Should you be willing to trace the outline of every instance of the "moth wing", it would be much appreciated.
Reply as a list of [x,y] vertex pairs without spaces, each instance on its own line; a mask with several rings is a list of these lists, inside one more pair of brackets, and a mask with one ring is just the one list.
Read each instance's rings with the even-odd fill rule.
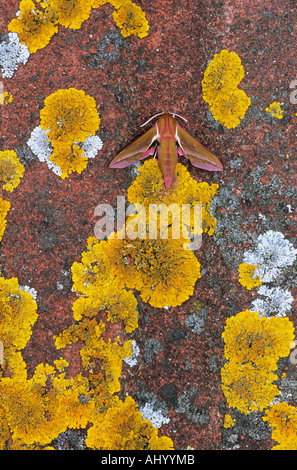
[[194,138],[192,136],[179,126],[177,126],[177,133],[178,153],[183,156],[189,159],[192,165],[198,168],[210,171],[222,171],[223,167],[220,161],[216,157]]
[[134,164],[141,159],[154,154],[155,150],[155,146],[151,145],[157,140],[158,136],[157,130],[156,126],[147,131],[146,133],[141,136],[119,153],[111,162],[109,166],[111,168],[124,168],[133,164]]

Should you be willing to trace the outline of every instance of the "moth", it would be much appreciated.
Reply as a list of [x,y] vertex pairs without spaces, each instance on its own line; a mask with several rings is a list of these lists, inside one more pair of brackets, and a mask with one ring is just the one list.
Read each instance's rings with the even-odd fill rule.
[[176,166],[178,161],[178,156],[182,156],[190,160],[191,164],[195,167],[205,170],[212,171],[223,171],[222,165],[218,159],[178,124],[176,117],[177,117],[187,122],[187,120],[177,114],[164,111],[153,116],[140,127],[144,126],[157,117],[159,118],[154,126],[119,153],[111,162],[109,168],[124,168],[133,164],[149,156],[157,156],[162,173],[164,178],[165,188],[169,189],[175,177]]

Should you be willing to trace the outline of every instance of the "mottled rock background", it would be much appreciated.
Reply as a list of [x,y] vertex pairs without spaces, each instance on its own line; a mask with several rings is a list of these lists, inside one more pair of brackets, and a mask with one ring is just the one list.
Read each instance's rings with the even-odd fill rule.
[[[148,399],[158,404],[171,420],[161,428],[160,433],[172,437],[176,450],[191,447],[195,449],[270,449],[273,444],[268,426],[262,422],[261,413],[251,413],[247,416],[235,411],[236,425],[228,430],[223,429],[224,414],[230,411],[221,390],[220,370],[224,362],[222,334],[226,318],[248,308],[255,294],[239,285],[237,272],[244,250],[251,247],[259,234],[271,229],[282,232],[296,247],[296,119],[297,105],[290,102],[290,82],[297,79],[296,60],[296,4],[294,0],[254,0],[250,2],[239,0],[178,0],[164,0],[158,3],[147,0],[137,0],[149,20],[150,30],[146,38],[122,37],[112,18],[113,7],[106,5],[94,11],[78,31],[59,27],[59,31],[45,48],[31,55],[26,65],[20,65],[12,78],[3,80],[5,90],[14,96],[13,102],[2,109],[1,139],[2,149],[16,149],[27,170],[15,192],[2,195],[12,204],[0,250],[2,276],[16,276],[21,284],[36,288],[39,316],[24,355],[30,375],[39,362],[51,362],[60,356],[54,345],[53,337],[73,322],[71,307],[77,295],[71,291],[71,265],[78,260],[95,225],[94,208],[105,201],[116,207],[116,196],[125,194],[135,175],[135,169],[111,170],[107,166],[117,152],[142,133],[140,125],[154,114],[167,108],[184,116],[188,121],[186,128],[221,159],[225,171],[215,174],[188,167],[191,175],[198,180],[221,185],[212,206],[217,220],[217,233],[212,237],[204,236],[202,247],[198,254],[204,274],[197,283],[194,296],[178,308],[156,309],[139,301],[139,328],[129,336],[141,347],[137,365],[131,368],[124,363],[121,396],[130,394],[142,405]],[[101,121],[98,133],[104,142],[103,148],[80,175],[75,174],[64,180],[55,175],[29,151],[26,143],[33,129],[39,125],[39,113],[45,98],[58,89],[69,87],[82,89],[96,100]],[[207,63],[223,49],[236,52],[241,58],[246,75],[239,87],[245,90],[252,103],[242,123],[231,131],[214,121],[202,97],[201,82]],[[296,398],[296,366],[285,359],[280,362],[279,375],[286,371],[286,383],[282,382],[285,391],[293,387],[289,395],[291,405]],[[83,432],[68,431],[54,441],[57,448],[83,448]],[[1,3],[1,34],[7,33],[7,25],[18,10],[18,0]],[[284,114],[282,121],[272,117],[264,110],[274,101],[280,101]],[[296,270],[293,266],[283,283],[296,296]],[[80,367],[78,350],[68,356],[70,373],[76,373]],[[289,316],[296,327],[297,321],[293,308]]]

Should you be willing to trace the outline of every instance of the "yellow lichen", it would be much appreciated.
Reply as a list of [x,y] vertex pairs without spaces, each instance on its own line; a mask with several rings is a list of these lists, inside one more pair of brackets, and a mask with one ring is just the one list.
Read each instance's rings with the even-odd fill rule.
[[254,277],[256,269],[259,267],[245,263],[241,263],[239,267],[239,281],[241,285],[245,287],[249,290],[262,284],[260,276]]
[[20,162],[15,151],[8,150],[6,151],[0,151],[0,180],[3,184],[3,189],[12,192],[19,184],[25,170],[25,168]]
[[82,90],[78,90],[73,87],[68,89],[61,89],[50,95],[44,100],[44,107],[40,113],[40,122],[41,128],[47,132],[49,139],[55,142],[65,143],[84,142],[87,137],[94,135],[100,124],[100,119],[97,112],[95,99],[88,95]]
[[100,319],[99,323],[95,318],[91,319],[87,318],[63,331],[55,340],[55,344],[57,349],[63,348],[69,344],[75,343],[79,341],[85,342],[80,350],[80,354],[82,359],[82,366],[88,371],[92,370],[96,367],[96,363],[100,361],[101,367],[105,377],[106,390],[111,394],[117,393],[120,389],[119,377],[121,376],[122,364],[124,358],[131,356],[132,352],[132,341],[126,341],[122,346],[116,341],[104,341],[102,337],[102,333],[105,329],[105,324]]
[[72,267],[73,289],[81,295],[73,304],[74,319],[77,321],[81,320],[83,316],[91,318],[95,316],[103,309],[107,312],[107,317],[110,322],[121,321],[125,328],[126,332],[131,332],[138,327],[138,321],[137,302],[134,294],[130,291],[126,291],[116,280],[111,271],[111,266],[104,249],[107,245],[106,241],[99,242],[95,237],[88,238],[87,251],[82,253],[82,263],[75,262]]
[[83,151],[77,143],[84,142],[87,137],[94,135],[100,124],[100,119],[97,112],[95,99],[90,96],[85,94],[84,90],[78,90],[74,88],[68,89],[61,89],[47,97],[44,102],[45,106],[40,113],[40,125],[43,130],[47,131],[48,139],[51,143],[54,150],[50,158],[53,162],[59,166],[62,172],[61,178],[65,178],[75,171],[79,173],[87,166],[87,158],[83,155]]
[[215,54],[214,58],[210,63],[205,71],[202,85],[203,99],[209,104],[211,112],[216,120],[228,128],[233,128],[239,125],[251,103],[250,98],[246,95],[244,91],[236,88],[244,76],[244,70],[239,56],[234,52],[229,52],[223,49],[219,54]]
[[135,288],[140,291],[141,298],[146,302],[155,307],[162,308],[166,306],[179,306],[193,294],[196,281],[201,277],[200,270],[200,264],[191,250],[184,250],[183,244],[183,240],[148,240],[113,239],[108,241],[108,244],[105,250],[110,262],[111,272],[116,278],[120,284],[129,288]]
[[285,357],[289,355],[290,351],[290,345],[294,338],[294,328],[292,322],[286,317],[282,318],[276,317],[259,317],[258,312],[251,312],[247,310],[227,319],[225,328],[222,336],[225,343],[225,355],[226,359],[236,359],[238,362],[249,361],[256,363],[264,357],[271,357],[276,361],[281,357]]
[[50,7],[56,12],[59,23],[65,27],[73,29],[79,29],[82,23],[89,18],[94,1],[90,0],[48,0],[42,4],[46,4]]
[[262,419],[267,422],[272,429],[272,438],[276,441],[280,443],[271,449],[273,450],[297,450],[297,407],[291,406],[284,402],[280,402],[275,404],[271,405],[269,409],[265,410],[265,415]]
[[50,158],[60,169],[62,171],[61,178],[63,179],[69,176],[71,173],[76,172],[80,174],[87,166],[88,160],[83,151],[79,146],[74,144],[70,144],[58,141],[53,141],[52,144],[53,148],[53,152]]
[[88,435],[86,441],[87,446],[94,449],[115,450],[173,450],[173,444],[171,439],[167,437],[158,437],[158,429],[153,427],[151,423],[147,419],[143,419],[141,414],[133,398],[128,396],[123,403],[116,396],[112,406],[104,413],[98,414],[93,426],[88,431]]
[[235,419],[232,419],[232,416],[228,414],[226,414],[224,418],[224,428],[227,429],[234,426],[235,422]]
[[230,361],[225,364],[222,370],[222,388],[229,405],[236,408],[245,413],[265,409],[278,393],[278,388],[273,382],[278,378],[272,371],[277,370],[277,362],[280,357],[286,357],[290,352],[290,345],[294,337],[294,327],[288,318],[268,317],[259,317],[257,312],[251,312],[247,310],[227,319],[225,328],[222,336],[225,343],[225,358]]
[[149,26],[144,13],[141,8],[129,0],[111,0],[110,3],[117,9],[113,13],[113,17],[116,24],[121,30],[122,37],[126,37],[131,35],[135,35],[141,38],[147,36]]
[[237,127],[240,123],[240,120],[243,119],[246,112],[251,103],[251,101],[244,91],[236,88],[227,94],[219,94],[214,102],[210,107],[210,110],[215,120],[219,121],[222,124],[229,129]]
[[204,73],[204,77],[202,82],[203,98],[208,104],[212,104],[218,94],[227,94],[236,87],[237,87],[244,77],[244,69],[241,63],[240,57],[234,52],[229,52],[226,50],[222,50],[219,54],[215,54],[213,59],[208,66]]
[[282,110],[279,102],[273,102],[270,106],[265,109],[265,111],[270,113],[272,116],[277,118],[278,119],[282,119],[283,117],[283,110]]
[[10,208],[11,204],[10,202],[0,198],[0,240],[1,242],[6,226],[6,216]]
[[[89,420],[93,407],[93,402],[81,403],[79,398],[81,394],[88,395],[89,391],[88,380],[80,375],[66,380],[63,374],[58,374],[53,366],[46,364],[39,364],[36,368],[32,378],[28,379],[26,375],[21,378],[17,375],[0,379],[0,417],[2,413],[2,424],[5,430],[9,429],[13,440],[12,448],[20,449],[33,444],[38,445],[47,445],[50,441],[68,428],[85,427]],[[5,443],[1,442],[3,448]]]
[[144,13],[139,6],[135,5],[131,0],[98,0],[34,0],[21,0],[19,7],[20,12],[18,18],[14,18],[8,25],[8,30],[17,33],[21,43],[26,44],[30,53],[34,53],[48,44],[51,38],[58,30],[57,23],[72,29],[79,29],[84,21],[88,19],[93,8],[97,8],[109,2],[117,9],[113,14],[114,21],[121,30],[121,34],[125,37],[135,35],[141,38],[146,36],[149,26]]
[[214,232],[216,221],[210,213],[210,203],[218,188],[217,184],[210,185],[205,182],[199,183],[191,177],[185,166],[179,163],[177,164],[175,181],[168,190],[165,189],[164,180],[161,170],[157,161],[153,159],[145,161],[143,166],[138,169],[138,176],[130,186],[128,190],[128,199],[130,203],[137,204],[141,204],[148,210],[150,205],[157,205],[164,204],[169,207],[172,203],[180,205],[180,219],[182,222],[182,205],[186,204],[190,205],[190,230],[193,234],[194,224],[193,218],[195,204],[202,204],[202,227],[204,232],[212,235]]
[[31,294],[20,288],[17,278],[6,279],[0,276],[0,338],[3,343],[5,351],[4,360],[5,362],[9,357],[10,353],[23,349],[27,343],[32,333],[31,327],[35,322],[37,318],[37,305]]
[[3,92],[5,93],[0,93],[0,105],[6,105],[12,102],[13,100],[13,96],[8,94],[8,92]]
[[35,3],[31,0],[21,0],[19,7],[20,11],[19,16],[11,21],[8,26],[8,31],[15,32],[19,35],[20,42],[26,44],[30,53],[34,53],[39,49],[44,48],[49,42],[51,38],[58,30],[56,26],[56,17],[54,12],[50,9],[38,10]]
[[225,364],[221,371],[222,383],[222,389],[227,400],[229,406],[236,408],[247,415],[251,411],[257,411],[265,409],[269,404],[279,393],[277,386],[273,383],[278,377],[272,371],[278,368],[274,361],[270,359],[258,363],[258,365],[248,362],[240,363],[235,360],[231,360]]

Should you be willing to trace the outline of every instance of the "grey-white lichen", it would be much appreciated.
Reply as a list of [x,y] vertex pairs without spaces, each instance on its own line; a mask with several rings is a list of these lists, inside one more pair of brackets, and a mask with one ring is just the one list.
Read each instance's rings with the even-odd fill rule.
[[32,295],[33,298],[36,302],[37,297],[37,293],[36,289],[33,288],[26,285],[24,286],[20,286],[20,289],[25,291],[26,292]]
[[170,419],[168,417],[164,416],[161,410],[159,409],[155,410],[154,408],[154,404],[152,403],[146,403],[144,407],[140,407],[139,410],[141,412],[143,419],[147,419],[152,423],[154,427],[160,428],[163,424],[165,424],[169,423]]
[[243,262],[245,263],[258,266],[255,272],[255,276],[260,276],[262,282],[270,282],[276,279],[281,272],[283,267],[284,268],[292,265],[296,257],[297,251],[289,241],[285,239],[284,234],[270,230],[260,235],[257,240],[257,245],[254,251],[247,251],[244,256]]
[[48,130],[42,130],[40,126],[37,126],[32,132],[30,137],[27,143],[33,152],[41,162],[45,162],[50,170],[52,170],[56,175],[61,176],[62,172],[60,168],[55,163],[50,160],[50,157],[53,152],[53,149],[51,144],[48,140],[47,134]]
[[[37,126],[32,132],[30,137],[27,143],[33,152],[41,162],[45,162],[50,170],[54,172],[56,175],[61,176],[62,172],[59,166],[56,165],[50,158],[53,152],[53,148],[50,141],[48,139],[48,135],[49,130],[42,130],[40,126]],[[89,159],[94,158],[99,150],[102,148],[103,143],[99,136],[88,136],[83,143],[75,143],[78,145],[84,150],[83,156]]]
[[97,154],[98,151],[102,149],[103,143],[99,136],[95,135],[96,136],[91,136],[87,137],[85,141],[83,143],[79,143],[80,147],[84,150],[84,156],[89,159],[94,158]]
[[0,44],[0,65],[2,73],[2,78],[11,78],[18,67],[19,63],[25,64],[30,56],[30,52],[25,44],[21,44],[19,40],[18,34],[14,32],[9,32]]
[[124,358],[124,361],[131,367],[133,367],[137,362],[137,357],[139,356],[140,350],[135,340],[132,340],[133,351],[131,356],[129,357]]
[[291,309],[294,298],[289,290],[285,290],[279,287],[268,287],[264,285],[261,285],[257,292],[260,297],[257,298],[252,302],[250,310],[258,312],[260,317],[265,316],[270,316],[274,314],[277,317],[284,317],[289,310]]

